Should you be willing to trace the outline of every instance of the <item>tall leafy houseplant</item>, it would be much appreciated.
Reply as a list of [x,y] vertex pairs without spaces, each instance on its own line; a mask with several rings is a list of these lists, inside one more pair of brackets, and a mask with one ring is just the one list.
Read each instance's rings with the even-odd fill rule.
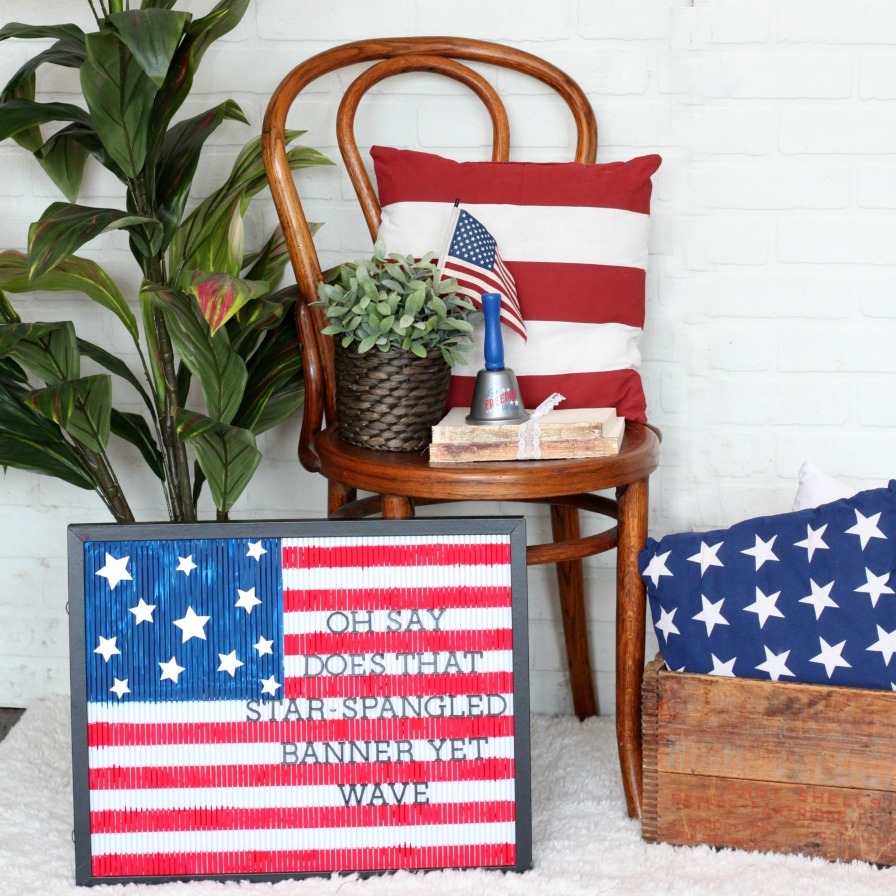
[[[255,251],[245,251],[242,219],[252,198],[267,185],[258,138],[247,143],[222,186],[187,213],[188,198],[206,140],[225,120],[247,122],[237,103],[228,99],[195,116],[173,121],[190,92],[197,69],[209,45],[239,24],[250,0],[221,0],[202,18],[175,9],[178,0],[144,0],[140,4],[111,0],[84,0],[93,12],[97,30],[86,33],[74,24],[31,26],[15,23],[0,29],[0,38],[52,40],[17,71],[0,95],[0,139],[11,138],[31,152],[68,201],[53,202],[29,229],[27,253],[0,252],[0,463],[53,476],[98,493],[119,523],[134,519],[108,450],[110,434],[134,444],[162,483],[171,520],[194,521],[200,489],[207,482],[220,518],[224,519],[262,460],[255,436],[297,412],[302,402],[301,358],[291,323],[292,298],[276,288],[288,259],[282,234],[277,231]],[[114,314],[135,343],[139,375],[107,350],[78,337],[71,321],[23,323],[6,294],[44,290],[78,291]],[[125,230],[143,280],[133,303],[98,264],[75,254],[84,244],[111,230]],[[76,202],[90,156],[115,175],[124,189],[119,208],[89,207]],[[36,73],[45,64],[70,69],[85,103],[36,102]],[[137,391],[146,410],[140,414],[113,408],[113,376]],[[329,163],[318,151],[296,145],[288,154],[293,168]],[[86,357],[102,372],[82,375],[81,363]],[[187,407],[200,392],[200,409]],[[48,136],[42,127],[59,126]]]

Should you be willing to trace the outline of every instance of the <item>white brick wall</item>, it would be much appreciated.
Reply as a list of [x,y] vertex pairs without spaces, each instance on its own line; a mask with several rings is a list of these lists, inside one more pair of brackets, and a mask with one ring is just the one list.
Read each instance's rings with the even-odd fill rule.
[[[259,129],[267,97],[292,64],[339,42],[377,36],[454,33],[512,43],[559,64],[584,86],[597,110],[604,161],[657,151],[664,156],[654,194],[647,327],[642,345],[651,419],[663,429],[662,465],[652,481],[651,534],[727,525],[748,516],[789,510],[801,461],[808,459],[861,488],[887,481],[896,432],[896,156],[896,5],[880,0],[811,3],[800,0],[510,0],[435,3],[430,0],[256,0],[241,27],[209,52],[197,82],[192,109],[232,96],[244,107],[252,127],[227,124],[216,136],[197,184],[207,188],[226,170],[241,143]],[[65,528],[68,523],[106,519],[99,499],[65,485],[11,470],[0,476],[0,705],[24,705],[38,697],[67,690]],[[405,77],[401,97],[375,96],[359,117],[361,143],[394,142],[465,158],[481,158],[489,129],[458,86],[417,75]],[[294,461],[296,425],[264,438],[265,463],[234,515],[245,518],[316,516],[324,506],[324,487]],[[553,582],[548,568],[530,573],[533,707],[542,713],[570,709]],[[38,167],[8,140],[0,146],[0,248],[23,248],[28,225],[57,195]],[[519,159],[560,159],[571,141],[569,125],[541,88],[503,75]],[[318,171],[301,178],[312,218],[326,222],[319,241],[328,263],[367,250],[366,229],[336,171]],[[597,677],[603,709],[613,711],[613,573],[605,556],[588,565]],[[31,319],[71,316],[87,336],[125,355],[131,347],[114,322],[86,300],[47,296],[19,303]],[[310,129],[306,141],[334,155],[332,83],[320,82],[295,117],[294,126]],[[67,0],[0,0],[0,21],[88,21],[88,11]],[[85,249],[132,290],[137,282],[124,241],[115,234]],[[165,516],[150,479],[138,472],[133,502],[142,520]],[[104,205],[118,196],[116,183],[96,169],[88,177],[82,200]],[[0,45],[0,80],[4,83],[33,49],[13,41]],[[62,94],[72,89],[65,70],[46,82]],[[548,528],[543,511],[532,519],[533,537],[544,537]],[[270,225],[275,215],[269,202],[259,216]],[[213,4],[208,0],[186,5],[202,13]],[[496,505],[487,512],[516,513],[514,506]]]

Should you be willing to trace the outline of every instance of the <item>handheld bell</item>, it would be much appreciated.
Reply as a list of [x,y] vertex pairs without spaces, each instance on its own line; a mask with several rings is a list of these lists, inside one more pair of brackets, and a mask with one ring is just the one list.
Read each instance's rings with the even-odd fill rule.
[[501,297],[499,293],[487,293],[482,296],[485,325],[484,347],[485,367],[478,372],[472,397],[470,413],[466,418],[466,424],[477,425],[522,424],[530,417],[523,407],[516,376],[512,370],[504,366],[504,351],[500,320]]

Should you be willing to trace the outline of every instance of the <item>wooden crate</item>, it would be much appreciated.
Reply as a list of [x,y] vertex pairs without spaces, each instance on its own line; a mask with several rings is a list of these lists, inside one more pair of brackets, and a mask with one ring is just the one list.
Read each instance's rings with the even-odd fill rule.
[[644,782],[642,838],[682,845],[700,844],[809,855],[844,861],[857,859],[884,865],[896,865],[896,693],[879,691],[673,673],[659,659],[647,665],[643,686],[643,736]]

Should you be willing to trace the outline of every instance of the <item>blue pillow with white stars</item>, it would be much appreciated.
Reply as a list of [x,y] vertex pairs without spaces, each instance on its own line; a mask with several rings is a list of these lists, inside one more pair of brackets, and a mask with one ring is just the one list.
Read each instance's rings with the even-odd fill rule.
[[647,590],[653,621],[663,658],[671,670],[735,677],[896,690],[896,593],[891,576],[896,567],[896,480],[886,488],[874,489],[812,509],[744,521],[724,530],[669,535],[658,541],[650,538],[638,561]]

